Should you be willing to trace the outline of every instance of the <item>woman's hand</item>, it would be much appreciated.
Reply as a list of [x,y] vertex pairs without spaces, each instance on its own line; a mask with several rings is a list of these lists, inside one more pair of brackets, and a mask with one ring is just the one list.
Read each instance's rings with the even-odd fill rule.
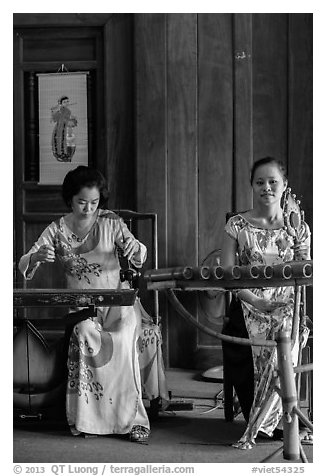
[[34,261],[42,263],[47,262],[54,262],[55,260],[55,250],[53,246],[48,244],[44,244],[46,245],[42,245],[36,253],[34,253]]
[[126,257],[129,261],[132,257],[132,256],[140,251],[140,243],[135,238],[131,237],[127,237],[124,243],[124,246],[123,251],[124,249],[123,256]]
[[305,260],[309,260],[310,258],[310,247],[307,245],[303,243],[296,243],[298,244],[294,244],[292,248],[294,252],[294,258],[296,261]]

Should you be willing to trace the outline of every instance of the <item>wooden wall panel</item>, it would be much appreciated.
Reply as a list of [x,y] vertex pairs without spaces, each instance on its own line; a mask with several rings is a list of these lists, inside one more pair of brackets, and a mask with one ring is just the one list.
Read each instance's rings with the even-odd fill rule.
[[[197,150],[197,14],[169,14],[167,20],[167,85],[168,89],[167,102],[167,148],[168,152],[167,203],[167,212],[168,262],[174,265],[196,264],[198,260],[198,183],[197,175],[198,171]],[[194,348],[195,330],[189,326],[185,325],[172,308],[169,313],[169,320],[170,362],[172,366],[189,364]],[[193,294],[185,298],[188,308],[194,311],[196,298]]]
[[288,131],[289,141],[288,166],[289,182],[293,190],[302,203],[306,219],[312,230],[313,222],[313,203],[312,199],[313,189],[313,138],[312,133],[313,125],[313,46],[311,41],[313,30],[313,19],[312,14],[289,14],[289,75],[288,79],[289,99],[289,116]]
[[105,126],[103,140],[106,144],[107,153],[103,160],[103,165],[109,186],[110,194],[109,202],[111,208],[120,209],[118,208],[135,209],[135,190],[134,133],[134,122],[133,59],[133,19],[131,14],[116,14],[109,19],[104,28],[104,73],[105,95],[104,100],[99,107],[104,108]]
[[249,172],[252,166],[253,158],[253,101],[252,72],[254,60],[252,50],[252,20],[253,14],[237,14],[233,16],[233,28],[234,48],[233,52],[234,70],[234,147],[233,178],[232,211],[243,211],[252,208],[252,191],[249,185]]
[[168,40],[167,51],[168,59],[167,82],[168,86],[167,109],[168,178],[168,235],[169,239],[168,252],[168,259],[174,261],[176,265],[186,264],[197,256],[198,227],[197,222],[198,213],[197,206],[197,172],[198,168],[197,159],[197,28],[196,15],[189,14],[185,15],[172,14],[168,16]]
[[220,248],[222,244],[222,237],[221,230],[225,222],[225,210],[232,210],[232,186],[225,190],[225,183],[232,185],[233,158],[233,74],[232,51],[232,15],[228,14],[214,15],[200,13],[198,21],[198,76],[199,80],[198,89],[198,152],[199,188],[198,192],[199,206],[199,262],[214,248]]
[[253,88],[253,152],[254,160],[267,155],[276,157],[287,162],[287,114],[288,96],[287,77],[288,59],[287,14],[253,14],[252,34],[253,60],[252,66]]
[[59,213],[67,213],[68,211],[66,206],[61,195],[61,186],[38,186],[38,188],[34,185],[30,187],[26,186],[24,188],[24,213],[45,213],[49,214],[49,211],[52,210]]
[[86,25],[94,27],[102,27],[115,14],[109,13],[13,13],[14,24],[16,27],[43,28],[46,30],[52,27],[59,27],[63,28],[68,27],[74,27],[80,29]]
[[72,58],[76,61],[85,61],[96,60],[96,45],[89,36],[89,32],[83,31],[79,28],[77,37],[72,38],[68,41],[64,34],[56,38],[49,38],[49,33],[47,30],[39,31],[34,38],[32,34],[26,41],[24,47],[24,62],[37,62],[41,61],[46,62],[51,58],[51,61],[55,61],[60,65],[68,61],[69,62]]
[[158,250],[159,256],[159,266],[165,266],[167,258],[166,222],[167,218],[166,201],[167,161],[166,138],[166,53],[165,49],[166,41],[166,16],[161,14],[144,14],[135,16],[135,39],[136,107],[136,123],[137,181],[142,186],[137,188],[137,208],[144,212],[158,212],[158,226],[160,241]]
[[[137,189],[137,210],[144,212],[152,212],[157,213],[158,225],[158,259],[159,267],[166,267],[167,263],[167,159],[166,134],[166,14],[137,14],[135,18],[134,26],[135,48],[135,54],[134,65],[135,69],[136,133],[136,141],[137,173],[136,177]],[[168,320],[163,317],[162,322],[163,349],[167,366],[169,362],[168,337]],[[149,229],[140,225],[138,238],[149,246],[151,238]],[[167,316],[166,308],[167,304],[163,293],[159,293],[159,311],[161,316]],[[148,269],[151,265],[151,260],[148,259],[143,269]],[[151,299],[147,299],[145,305],[149,306]]]
[[[220,249],[222,244],[226,210],[232,210],[233,141],[233,41],[232,14],[213,15],[209,14],[198,14],[198,175],[198,199],[199,203],[198,218],[198,234],[199,264],[213,249]],[[198,318],[201,323],[212,327],[212,323],[206,320],[210,317],[215,317],[216,306],[217,301],[208,299],[204,293],[198,293],[199,302],[198,313]],[[220,341],[203,333],[198,333],[197,346],[202,347],[212,345],[220,347]],[[203,362],[204,349],[202,349],[201,356],[196,357]],[[215,319],[219,332],[222,323]],[[226,190],[225,183],[231,184]]]

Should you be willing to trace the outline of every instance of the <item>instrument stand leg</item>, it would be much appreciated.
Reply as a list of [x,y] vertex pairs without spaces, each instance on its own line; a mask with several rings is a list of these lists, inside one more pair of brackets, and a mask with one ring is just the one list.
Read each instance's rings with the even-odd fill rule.
[[301,442],[300,444],[300,456],[303,463],[307,463],[309,462],[306,455],[304,451]]
[[277,339],[277,350],[281,390],[281,394],[283,410],[283,428],[284,438],[283,455],[285,459],[294,461],[299,459],[300,455],[299,442],[299,435],[298,416],[294,409],[297,408],[297,396],[294,371],[293,369],[291,353],[291,339],[288,333],[281,331]]

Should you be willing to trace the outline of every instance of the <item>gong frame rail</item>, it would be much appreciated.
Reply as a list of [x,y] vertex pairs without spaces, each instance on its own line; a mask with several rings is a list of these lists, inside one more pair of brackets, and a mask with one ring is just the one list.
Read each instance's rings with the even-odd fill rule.
[[272,287],[297,286],[312,286],[312,278],[279,279],[272,278],[268,279],[260,278],[255,279],[222,279],[214,281],[210,280],[209,281],[199,280],[180,280],[147,281],[147,290],[156,290],[173,289],[183,291],[219,291],[224,292],[228,290],[237,289],[264,288]]
[[58,289],[14,289],[13,294],[13,308],[46,307],[53,307],[57,308],[66,307],[90,308],[97,307],[131,306],[133,306],[138,292],[136,289],[96,289],[80,290]]
[[147,288],[153,290],[158,290],[166,288],[179,288],[183,290],[208,290],[225,289],[227,290],[249,288],[281,287],[286,286],[307,286],[312,285],[313,267],[313,260],[303,260],[282,263],[274,265],[254,265],[240,266],[236,265],[225,267],[219,265],[215,266],[182,266],[167,268],[147,270],[144,274],[144,278],[147,282]]

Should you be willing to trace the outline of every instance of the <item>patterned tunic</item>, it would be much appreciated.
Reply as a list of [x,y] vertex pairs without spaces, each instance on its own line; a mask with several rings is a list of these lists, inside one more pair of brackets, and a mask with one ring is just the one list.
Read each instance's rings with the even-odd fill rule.
[[[272,376],[277,364],[276,348],[252,346],[255,377],[255,394],[248,425],[243,436],[235,446],[244,449],[251,449],[259,430],[270,436],[282,418],[282,406],[280,397],[273,388]],[[237,252],[240,265],[273,265],[294,260],[293,246],[295,241],[284,228],[272,229],[260,228],[251,224],[239,213],[227,222],[225,229],[229,236],[237,241]],[[277,332],[281,330],[288,331],[292,330],[293,303],[277,309],[270,313],[264,313],[245,301],[241,301],[242,307],[249,338],[258,338],[266,340],[274,340]],[[287,302],[294,298],[294,289],[290,286],[285,287],[249,289],[257,296],[272,301],[281,300]],[[310,231],[308,225],[303,221],[300,232],[298,242],[307,246],[308,252],[310,254]],[[298,354],[298,337],[292,349],[293,364],[296,365]],[[309,254],[304,256],[296,255],[295,259],[309,259]]]
[[[137,300],[134,306],[97,308],[97,316],[78,323],[74,328],[70,341],[68,357],[68,380],[66,398],[66,408],[67,418],[73,434],[86,433],[101,434],[128,433],[134,425],[139,424],[149,428],[149,424],[142,398],[142,389],[151,399],[159,396],[168,399],[161,350],[161,338],[159,330]],[[97,219],[88,234],[81,240],[68,227],[63,217],[49,225],[28,253],[21,258],[19,267],[27,280],[32,278],[39,264],[27,273],[31,254],[35,252],[44,244],[50,244],[54,246],[57,259],[62,263],[67,281],[67,287],[71,289],[121,289],[130,287],[128,283],[120,281],[120,268],[117,248],[128,236],[132,236],[122,219],[109,210],[98,210]],[[131,260],[135,266],[140,267],[146,258],[146,247],[140,243],[140,254]]]

